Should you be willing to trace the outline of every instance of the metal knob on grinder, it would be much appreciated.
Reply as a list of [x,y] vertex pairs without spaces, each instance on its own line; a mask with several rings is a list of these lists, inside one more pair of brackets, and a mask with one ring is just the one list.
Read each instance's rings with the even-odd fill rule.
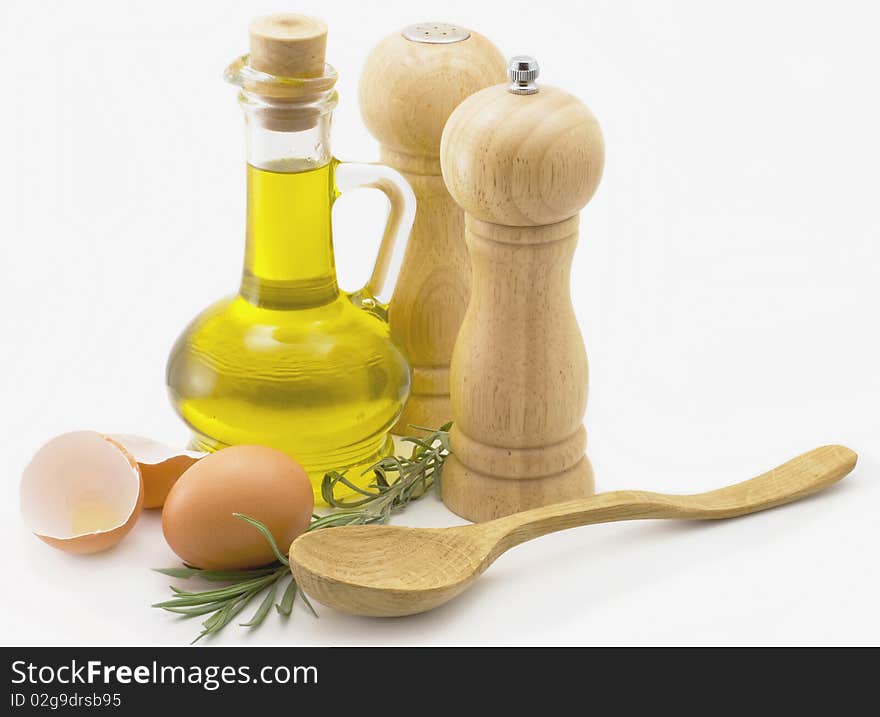
[[508,75],[511,84],[508,89],[511,93],[525,95],[538,93],[538,88],[535,81],[539,75],[539,67],[537,61],[529,56],[521,55],[512,57],[508,65]]

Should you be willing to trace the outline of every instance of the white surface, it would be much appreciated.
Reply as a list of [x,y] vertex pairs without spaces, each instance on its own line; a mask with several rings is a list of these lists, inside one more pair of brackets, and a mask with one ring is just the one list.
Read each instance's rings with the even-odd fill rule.
[[[414,21],[438,17],[487,33],[509,55],[526,52],[539,58],[544,82],[572,90],[594,110],[605,131],[608,164],[600,189],[582,216],[581,243],[574,262],[573,297],[591,360],[592,388],[586,421],[600,489],[641,488],[673,492],[699,491],[749,477],[817,445],[841,441],[861,453],[854,475],[821,497],[739,521],[711,524],[623,524],[583,528],[524,545],[502,558],[466,595],[436,612],[409,619],[374,621],[322,611],[318,621],[299,608],[286,626],[274,615],[255,633],[232,627],[212,644],[433,644],[880,643],[878,543],[880,416],[880,222],[877,210],[880,122],[878,12],[870,3],[532,2],[248,2],[53,3],[4,1],[0,6],[0,58],[5,69],[0,154],[0,287],[3,302],[0,525],[4,559],[0,642],[14,644],[183,644],[198,627],[147,607],[168,595],[166,579],[148,569],[176,563],[161,537],[158,513],[147,513],[117,550],[88,558],[60,554],[29,535],[18,514],[18,477],[29,458],[50,436],[78,428],[135,433],[182,445],[187,435],[164,395],[164,363],[173,339],[196,312],[237,285],[243,246],[243,134],[234,89],[220,80],[224,65],[246,49],[246,24],[255,14],[287,8],[320,14],[330,25],[328,57],[340,74],[333,149],[343,159],[374,161],[378,147],[359,122],[356,81],[366,54],[381,37]],[[384,210],[381,199],[364,192],[339,213],[338,252],[345,286],[362,285],[374,254]],[[446,525],[456,520],[428,498],[397,519],[415,525]]]

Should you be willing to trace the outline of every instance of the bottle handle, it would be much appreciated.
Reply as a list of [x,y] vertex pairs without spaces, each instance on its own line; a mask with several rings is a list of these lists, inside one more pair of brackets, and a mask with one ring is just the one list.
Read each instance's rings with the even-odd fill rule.
[[340,193],[356,188],[375,188],[383,192],[389,200],[390,208],[383,235],[371,275],[364,287],[353,295],[367,308],[372,308],[377,302],[384,308],[388,305],[399,275],[406,246],[416,214],[416,199],[413,191],[406,179],[397,171],[384,165],[369,163],[340,162],[335,169],[336,186]]

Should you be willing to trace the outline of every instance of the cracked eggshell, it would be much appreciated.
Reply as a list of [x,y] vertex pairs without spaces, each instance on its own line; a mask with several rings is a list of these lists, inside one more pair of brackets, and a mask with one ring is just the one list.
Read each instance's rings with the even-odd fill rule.
[[161,508],[164,504],[168,494],[180,476],[195,463],[208,454],[203,452],[177,449],[156,441],[139,436],[127,434],[111,434],[110,438],[120,444],[138,462],[144,485],[144,507],[148,509]]
[[51,546],[70,553],[95,553],[114,547],[133,527],[143,507],[144,488],[137,462],[117,441],[93,431],[78,431],[57,436],[39,449],[23,473],[20,489],[20,503],[24,520],[36,536]]

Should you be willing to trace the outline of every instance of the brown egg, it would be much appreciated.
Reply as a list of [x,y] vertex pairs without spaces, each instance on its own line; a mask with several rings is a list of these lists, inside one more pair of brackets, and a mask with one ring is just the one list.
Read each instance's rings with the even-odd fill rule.
[[312,517],[314,502],[312,487],[305,470],[286,454],[271,448],[247,445],[229,447],[202,459],[186,470],[173,486],[165,501],[162,513],[163,532],[170,547],[187,564],[204,569],[225,570],[254,568],[271,562],[276,558],[267,540],[255,527],[232,515],[238,512],[260,521],[270,530],[282,553],[286,553],[292,541],[307,529]]

